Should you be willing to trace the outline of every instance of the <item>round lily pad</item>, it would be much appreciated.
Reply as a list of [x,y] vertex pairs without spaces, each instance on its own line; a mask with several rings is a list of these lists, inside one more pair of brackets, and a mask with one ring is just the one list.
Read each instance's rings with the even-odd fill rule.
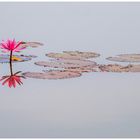
[[[65,69],[67,68],[63,69],[71,72],[73,72],[84,73],[84,72],[88,73],[86,72],[97,72],[98,70],[98,66],[95,65],[95,66],[82,67],[76,68],[71,68]],[[43,70],[43,72],[48,72],[48,70]]]
[[43,61],[35,62],[36,65],[47,67],[58,68],[63,68],[67,69],[74,68],[86,67],[90,66],[94,66],[97,64],[95,62],[88,60],[75,60],[61,59],[56,59],[58,60],[47,61]]
[[37,42],[23,42],[22,46],[27,47],[33,47],[34,48],[39,47],[45,45],[43,43]]
[[140,72],[140,65],[130,65],[124,66],[116,64],[111,64],[107,65],[100,65],[99,67],[102,73],[103,72]]
[[48,71],[43,73],[35,72],[27,72],[22,74],[26,77],[40,79],[55,79],[53,80],[58,79],[64,79],[77,77],[81,76],[81,73],[76,72],[72,72],[64,70],[63,71],[57,70],[51,70],[53,71]]
[[69,59],[84,59],[95,58],[100,56],[100,54],[93,52],[87,52],[73,51],[63,51],[63,53],[49,53],[45,55],[52,58],[56,58]]
[[78,72],[82,73],[87,72],[85,73],[90,72],[97,72],[98,70],[98,66],[89,66],[87,67],[83,67],[70,69],[66,69],[69,71]]
[[129,73],[130,72],[140,72],[140,65],[129,65],[123,68],[126,69],[127,69]]
[[105,59],[112,61],[125,62],[140,62],[140,54],[122,54],[118,55],[114,57],[109,57]]
[[96,66],[94,67],[83,67],[72,69],[67,69],[70,71],[83,73],[86,72],[86,73],[89,72],[97,72],[97,67]]
[[101,72],[124,72],[127,70],[123,69],[123,66],[116,64],[109,64],[107,65],[100,65],[99,68]]
[[[12,62],[21,62],[28,61],[37,56],[27,55],[13,55],[12,58]],[[9,63],[10,59],[9,61],[10,56],[8,55],[0,54],[0,63]]]

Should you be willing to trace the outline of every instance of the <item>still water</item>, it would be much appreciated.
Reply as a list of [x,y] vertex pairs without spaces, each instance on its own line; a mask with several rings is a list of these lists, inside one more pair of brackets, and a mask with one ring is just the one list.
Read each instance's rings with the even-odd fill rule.
[[[131,137],[140,137],[140,73],[101,73],[97,72],[95,73],[86,73],[82,76],[77,78],[58,80],[44,80],[27,78],[22,80],[23,85],[12,88],[0,85],[0,137],[48,137]],[[13,71],[15,72],[20,71],[25,72],[29,71],[33,72],[41,72],[46,69],[35,65],[34,62],[38,61],[47,60],[45,54],[51,52],[60,52],[66,50],[93,51],[101,54],[101,57],[94,60],[99,63],[111,63],[104,58],[122,53],[140,53],[140,3],[0,3],[0,39],[15,38],[16,40],[31,41],[38,41],[44,43],[44,46],[37,48],[29,48],[23,51],[21,54],[30,55],[37,55],[38,57],[26,62],[16,63],[13,64]],[[0,64],[0,77],[10,74],[9,64]]]

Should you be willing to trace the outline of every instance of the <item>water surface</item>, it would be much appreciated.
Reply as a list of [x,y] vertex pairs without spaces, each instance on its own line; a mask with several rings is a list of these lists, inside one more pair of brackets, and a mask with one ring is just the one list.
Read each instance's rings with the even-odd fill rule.
[[[6,86],[0,86],[0,137],[140,137],[140,85],[140,73],[107,73],[86,73],[82,76],[77,78],[58,80],[46,80],[32,79],[28,78],[23,80],[23,85],[15,88],[9,88]],[[113,63],[104,59],[107,57],[123,53],[140,53],[140,3],[0,3],[0,39],[16,38],[16,40],[31,41],[38,41],[44,43],[44,46],[39,48],[28,48],[21,53],[28,55],[35,55],[39,56],[31,61],[13,64],[13,72],[22,71],[33,71],[40,72],[45,69],[45,68],[34,65],[34,62],[47,59],[45,54],[49,52],[60,52],[65,50],[94,51],[101,54],[101,57],[97,58],[96,62],[101,63]],[[0,76],[9,74],[9,64],[0,64]]]

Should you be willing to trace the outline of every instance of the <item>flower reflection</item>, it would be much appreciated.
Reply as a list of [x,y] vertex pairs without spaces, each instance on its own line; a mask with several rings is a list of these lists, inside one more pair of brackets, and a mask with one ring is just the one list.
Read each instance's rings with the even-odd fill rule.
[[5,81],[1,84],[4,85],[7,83],[10,88],[13,86],[14,88],[18,85],[16,84],[22,85],[23,84],[21,80],[22,78],[26,78],[24,76],[20,75],[17,74],[22,73],[20,71],[18,72],[14,73],[16,74],[4,76],[0,79],[0,81],[4,81],[3,80]]
[[9,63],[10,65],[9,64],[10,68],[10,75],[3,76],[0,80],[1,81],[3,81],[2,84],[3,85],[7,84],[9,88],[14,87],[14,88],[18,85],[22,85],[23,84],[22,81],[23,78],[25,79],[24,75],[23,77],[21,72],[22,71],[19,71],[15,73],[13,73],[13,71],[12,62]]

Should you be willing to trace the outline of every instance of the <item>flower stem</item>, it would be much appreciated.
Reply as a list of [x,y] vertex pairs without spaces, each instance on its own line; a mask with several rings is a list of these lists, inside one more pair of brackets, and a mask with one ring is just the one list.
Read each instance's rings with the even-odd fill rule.
[[12,66],[12,54],[13,52],[11,50],[10,55],[10,69],[11,75],[13,75]]

